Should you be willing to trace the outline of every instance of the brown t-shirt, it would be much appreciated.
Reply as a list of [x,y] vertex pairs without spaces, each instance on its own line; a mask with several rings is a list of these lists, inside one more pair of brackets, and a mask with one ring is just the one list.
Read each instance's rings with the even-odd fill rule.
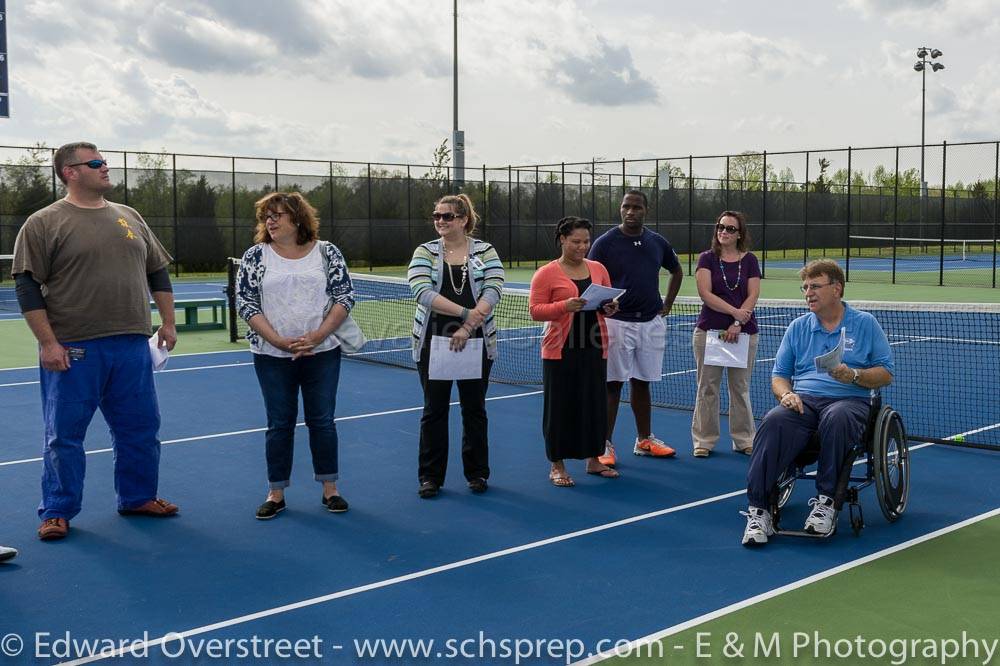
[[18,233],[15,243],[12,273],[30,272],[35,280],[41,284],[48,318],[58,340],[68,342],[125,334],[151,334],[151,323],[147,275],[168,266],[170,257],[139,214],[131,207],[109,202],[105,208],[91,209],[78,207],[62,199],[30,216]]

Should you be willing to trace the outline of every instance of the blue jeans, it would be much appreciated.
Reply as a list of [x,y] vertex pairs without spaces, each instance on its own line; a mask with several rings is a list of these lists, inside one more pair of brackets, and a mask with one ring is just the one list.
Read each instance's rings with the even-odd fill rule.
[[804,409],[803,414],[779,405],[773,408],[765,417],[754,437],[753,449],[747,474],[749,506],[767,510],[769,506],[768,496],[776,484],[780,474],[790,466],[807,445],[813,433],[819,432],[821,445],[817,467],[816,486],[819,494],[834,497],[838,475],[850,447],[858,443],[864,432],[870,409],[870,401],[864,398],[827,398],[799,393]]
[[269,488],[280,489],[289,486],[293,459],[293,442],[298,412],[298,396],[301,389],[306,425],[308,429],[315,479],[320,482],[336,480],[338,476],[338,438],[335,423],[335,410],[342,351],[338,348],[295,360],[261,354],[253,354],[255,369],[264,399],[267,416],[266,455]]
[[56,517],[71,519],[80,512],[86,463],[84,437],[96,409],[100,409],[110,429],[114,456],[114,477],[119,509],[135,508],[157,497],[160,444],[158,437],[160,421],[147,338],[142,335],[120,335],[64,344],[67,348],[82,350],[83,358],[71,360],[69,369],[61,372],[39,369],[45,430],[43,454],[42,499],[37,513],[43,520]]

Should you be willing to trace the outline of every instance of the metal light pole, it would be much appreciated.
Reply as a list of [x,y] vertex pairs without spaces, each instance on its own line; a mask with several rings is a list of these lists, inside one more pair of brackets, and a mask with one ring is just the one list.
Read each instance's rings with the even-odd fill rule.
[[921,72],[922,76],[921,134],[921,155],[920,178],[921,198],[925,198],[927,193],[927,185],[924,173],[925,169],[924,160],[925,138],[925,109],[926,87],[926,73],[928,64],[933,72],[946,68],[944,65],[938,62],[930,62],[927,58],[929,54],[931,60],[935,60],[943,55],[942,51],[934,48],[921,46],[917,51],[917,57],[920,58],[913,66],[915,71]]
[[453,1],[453,32],[454,36],[453,77],[453,154],[454,158],[453,185],[456,190],[464,183],[464,165],[465,161],[464,150],[464,132],[459,129],[458,110],[458,17],[457,4],[458,0]]

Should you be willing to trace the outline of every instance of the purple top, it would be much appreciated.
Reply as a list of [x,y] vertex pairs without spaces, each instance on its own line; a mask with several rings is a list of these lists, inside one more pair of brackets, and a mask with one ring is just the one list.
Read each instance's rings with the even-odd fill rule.
[[[721,262],[719,258],[711,249],[700,254],[696,270],[704,268],[709,270],[711,277],[711,292],[733,307],[739,308],[748,297],[748,288],[747,283],[750,278],[761,278],[758,260],[754,254],[747,252],[739,262]],[[729,327],[734,321],[732,316],[713,310],[704,303],[695,326],[703,330],[723,330]],[[758,333],[756,318],[752,315],[750,321],[742,327],[742,332],[749,334]]]

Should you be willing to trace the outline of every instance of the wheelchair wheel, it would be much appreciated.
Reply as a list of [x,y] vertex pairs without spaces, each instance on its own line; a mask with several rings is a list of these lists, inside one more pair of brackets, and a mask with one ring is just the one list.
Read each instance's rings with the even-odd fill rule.
[[873,472],[880,509],[889,522],[895,522],[905,510],[908,498],[910,465],[907,439],[900,414],[888,406],[883,406],[877,417],[873,431],[872,452]]
[[793,464],[780,475],[777,482],[776,497],[777,508],[783,508],[792,494],[797,479],[795,466]]

